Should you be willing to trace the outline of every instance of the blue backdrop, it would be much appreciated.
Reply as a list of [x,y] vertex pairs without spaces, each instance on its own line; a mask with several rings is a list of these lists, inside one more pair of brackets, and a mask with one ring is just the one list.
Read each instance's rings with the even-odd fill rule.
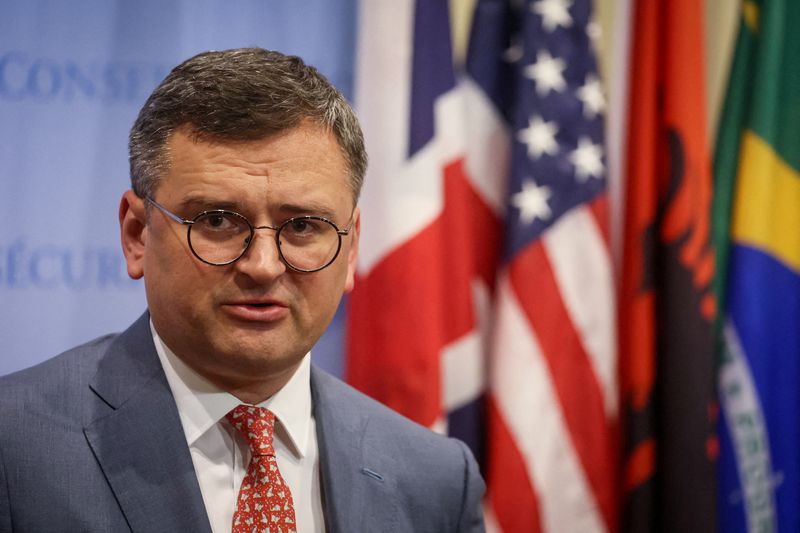
[[[128,279],[118,238],[117,208],[121,194],[129,185],[126,136],[142,103],[171,67],[200,51],[257,45],[299,55],[319,69],[350,98],[352,94],[357,0],[261,0],[107,1],[17,0],[0,5],[0,211],[6,222],[0,225],[0,375],[29,366],[104,333],[122,330],[145,309],[143,284]],[[341,374],[342,312],[314,351],[315,361],[335,373]]]

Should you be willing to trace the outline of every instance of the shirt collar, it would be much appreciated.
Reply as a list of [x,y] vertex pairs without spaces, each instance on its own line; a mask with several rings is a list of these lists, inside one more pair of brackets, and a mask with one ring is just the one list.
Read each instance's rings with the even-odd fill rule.
[[[151,319],[150,326],[156,350],[176,403],[188,445],[192,446],[207,430],[224,418],[227,413],[242,402],[234,396],[218,387],[186,365],[163,341],[157,333]],[[291,450],[300,457],[305,457],[312,416],[310,382],[310,353],[305,355],[294,374],[282,389],[257,406],[270,409],[285,431],[275,433],[280,437],[287,434]]]

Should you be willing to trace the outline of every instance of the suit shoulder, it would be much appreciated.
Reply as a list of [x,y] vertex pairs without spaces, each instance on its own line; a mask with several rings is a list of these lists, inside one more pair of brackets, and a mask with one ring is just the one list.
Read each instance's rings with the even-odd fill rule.
[[456,452],[460,457],[466,447],[461,441],[439,434],[420,424],[411,420],[374,399],[359,391],[350,385],[316,367],[312,367],[313,382],[326,389],[326,396],[330,396],[340,410],[358,414],[367,420],[371,429],[379,429],[378,433],[394,443],[401,446],[405,443],[417,449],[426,449],[433,453],[446,450],[450,453]]
[[431,431],[356,389],[340,379],[316,367],[312,367],[313,382],[326,389],[326,394],[335,397],[337,403],[349,411],[355,411],[391,424],[397,424],[412,431],[421,430],[425,432]]
[[0,401],[18,400],[31,394],[48,396],[56,394],[63,394],[69,390],[85,385],[94,374],[99,360],[118,334],[109,334],[73,348],[31,367],[0,377]]
[[[467,445],[456,439],[444,436],[410,420],[324,372],[312,367],[312,394],[314,398],[318,434],[324,443],[321,447],[321,461],[326,460],[324,449],[331,448],[338,451],[356,450],[357,464],[363,474],[377,477],[390,490],[397,514],[394,530],[413,531],[484,531],[480,503],[485,487],[476,462]],[[341,471],[353,466],[342,459],[348,453],[343,453],[322,468]]]

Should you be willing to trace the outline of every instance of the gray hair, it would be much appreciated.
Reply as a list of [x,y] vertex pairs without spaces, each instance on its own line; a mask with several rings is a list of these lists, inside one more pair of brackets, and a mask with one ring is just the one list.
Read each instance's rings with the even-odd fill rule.
[[305,64],[301,58],[258,48],[246,48],[233,50],[204,52],[193,57],[174,68],[150,96],[142,108],[130,132],[129,155],[132,188],[139,197],[153,196],[160,179],[170,166],[165,143],[178,128],[188,127],[193,136],[221,141],[246,141],[262,139],[298,127],[302,121],[309,119],[329,129],[338,141],[349,170],[349,184],[355,205],[359,196],[367,163],[362,131],[352,109],[342,94],[314,68]]

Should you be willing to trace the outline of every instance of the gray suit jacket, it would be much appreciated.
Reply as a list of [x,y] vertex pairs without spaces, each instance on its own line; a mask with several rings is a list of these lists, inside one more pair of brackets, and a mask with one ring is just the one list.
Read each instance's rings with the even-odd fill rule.
[[[178,412],[152,342],[147,313],[122,334],[103,337],[32,368],[0,379],[0,532],[211,532]],[[464,443],[438,436],[373,401],[319,369],[312,367],[311,383],[320,452],[322,486],[327,527],[330,532],[438,532],[483,530],[480,502],[484,487],[473,458]]]

